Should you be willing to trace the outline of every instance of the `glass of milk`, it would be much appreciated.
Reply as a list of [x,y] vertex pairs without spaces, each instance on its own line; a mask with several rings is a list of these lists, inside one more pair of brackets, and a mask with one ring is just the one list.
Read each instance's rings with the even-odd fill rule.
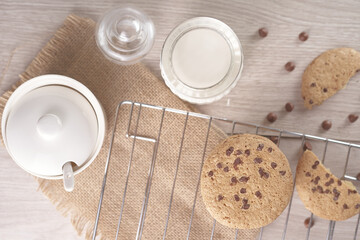
[[198,17],[186,21],[177,26],[168,36],[163,46],[160,64],[162,75],[168,87],[179,97],[189,102],[199,104],[206,104],[218,100],[227,94],[236,84],[241,74],[243,66],[243,56],[241,44],[236,35],[228,25],[216,19],[207,17]]

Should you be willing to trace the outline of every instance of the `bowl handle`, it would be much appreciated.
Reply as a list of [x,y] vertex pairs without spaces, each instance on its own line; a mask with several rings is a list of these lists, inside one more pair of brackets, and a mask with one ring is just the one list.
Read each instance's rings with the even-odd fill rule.
[[72,166],[71,161],[67,162],[63,165],[63,177],[64,187],[67,192],[69,192],[73,191],[74,187],[74,175]]

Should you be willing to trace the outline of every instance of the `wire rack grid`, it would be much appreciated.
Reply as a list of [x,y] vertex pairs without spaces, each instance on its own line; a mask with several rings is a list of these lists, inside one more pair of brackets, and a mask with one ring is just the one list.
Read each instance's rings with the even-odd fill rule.
[[[144,141],[153,143],[153,154],[147,178],[136,235],[137,240],[141,239],[145,221],[150,195],[152,179],[154,174],[155,163],[157,158],[157,152],[161,137],[161,132],[163,125],[165,113],[173,113],[185,116],[178,156],[176,160],[176,167],[173,179],[170,198],[168,206],[164,206],[167,210],[166,220],[162,236],[156,236],[156,239],[166,239],[169,221],[174,195],[180,160],[183,150],[184,137],[188,122],[189,117],[203,119],[208,122],[205,142],[202,154],[201,165],[198,175],[191,213],[186,236],[180,237],[178,239],[190,239],[190,233],[192,229],[194,214],[199,190],[202,167],[205,158],[210,129],[214,121],[230,126],[228,135],[243,133],[243,132],[234,130],[239,126],[245,127],[253,130],[253,133],[268,137],[272,136],[279,147],[283,139],[287,138],[296,139],[300,142],[299,146],[302,150],[306,140],[311,140],[321,142],[325,145],[322,156],[322,162],[324,163],[328,149],[329,143],[346,147],[345,159],[341,179],[357,181],[356,177],[351,175],[347,174],[348,165],[350,156],[353,149],[360,150],[360,145],[296,132],[293,132],[255,124],[235,121],[220,117],[216,117],[203,114],[158,106],[136,102],[128,101],[123,101],[118,106],[116,110],[115,122],[112,133],[105,169],[96,218],[93,232],[92,239],[95,240],[103,201],[107,178],[109,167],[109,163],[112,152],[118,118],[120,109],[126,106],[130,106],[129,115],[129,119],[127,126],[126,137],[133,139],[131,152],[123,195],[121,202],[121,209],[117,226],[116,239],[118,239],[120,226],[123,219],[124,204],[128,185],[131,163],[134,153],[135,140]],[[137,134],[139,123],[140,113],[144,108],[161,112],[161,118],[157,137],[153,138]],[[286,210],[283,213],[285,220],[282,229],[281,239],[285,240],[289,235],[287,230],[294,197],[294,190],[293,195]],[[328,221],[328,225],[326,235],[326,239],[330,240],[333,239],[336,221]],[[360,220],[360,214],[357,215],[355,227],[352,232],[347,233],[348,239],[356,239]],[[135,108],[139,108],[136,118],[135,128],[131,134],[131,126]],[[216,220],[213,220],[210,239],[213,239],[216,226]],[[262,227],[258,235],[259,240],[264,239],[263,232],[268,227]],[[307,228],[305,240],[310,238],[311,228]],[[238,230],[228,229],[235,232],[233,239],[238,240]],[[310,212],[310,227],[315,217]],[[294,173],[294,183],[296,177]]]

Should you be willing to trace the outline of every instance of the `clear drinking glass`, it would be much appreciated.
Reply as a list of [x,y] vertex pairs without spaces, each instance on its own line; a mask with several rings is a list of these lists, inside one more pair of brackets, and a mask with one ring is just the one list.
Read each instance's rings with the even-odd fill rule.
[[96,43],[105,56],[113,62],[123,65],[133,64],[141,60],[151,49],[154,43],[155,29],[153,22],[148,16],[138,9],[129,6],[112,9],[105,13],[97,23],[96,34]]

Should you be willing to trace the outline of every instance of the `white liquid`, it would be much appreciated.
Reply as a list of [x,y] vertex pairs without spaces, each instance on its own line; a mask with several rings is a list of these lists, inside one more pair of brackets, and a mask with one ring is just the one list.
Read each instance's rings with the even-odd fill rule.
[[204,29],[194,29],[183,35],[178,41],[174,48],[172,55],[172,62],[174,71],[180,81],[189,86],[195,88],[207,88],[216,84],[222,80],[228,72],[231,62],[231,50],[226,40],[217,32],[213,30],[202,28]]

